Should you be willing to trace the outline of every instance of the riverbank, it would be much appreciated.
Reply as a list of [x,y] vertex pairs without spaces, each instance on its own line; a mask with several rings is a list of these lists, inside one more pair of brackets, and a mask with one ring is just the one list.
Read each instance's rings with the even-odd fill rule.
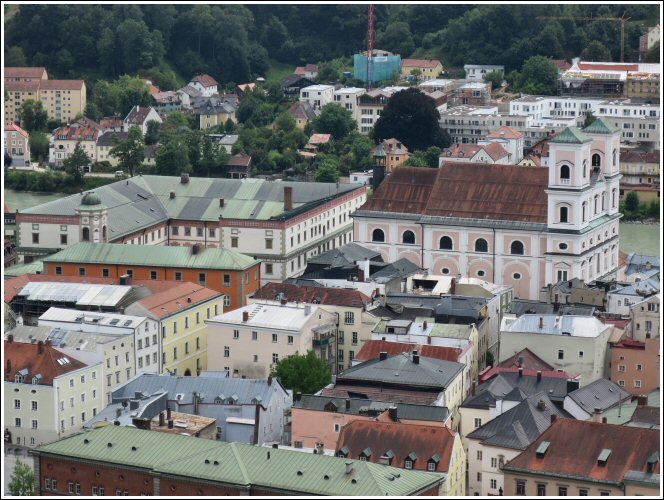
[[44,172],[16,171],[14,170],[7,173],[4,180],[6,189],[7,188],[22,192],[75,194],[79,192],[93,189],[117,181],[115,178],[84,177],[82,184],[73,184],[69,176],[63,173],[50,171]]

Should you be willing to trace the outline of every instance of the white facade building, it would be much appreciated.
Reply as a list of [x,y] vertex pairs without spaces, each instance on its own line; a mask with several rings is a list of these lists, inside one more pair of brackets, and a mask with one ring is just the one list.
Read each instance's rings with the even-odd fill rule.
[[347,88],[342,88],[334,91],[334,102],[338,104],[351,112],[353,119],[357,121],[360,115],[360,110],[358,104],[358,100],[360,96],[366,93],[366,89],[362,88],[349,87]]
[[311,105],[313,109],[320,109],[327,104],[334,102],[334,86],[328,85],[314,85],[305,87],[300,90],[300,95],[299,100],[303,102],[307,102]]

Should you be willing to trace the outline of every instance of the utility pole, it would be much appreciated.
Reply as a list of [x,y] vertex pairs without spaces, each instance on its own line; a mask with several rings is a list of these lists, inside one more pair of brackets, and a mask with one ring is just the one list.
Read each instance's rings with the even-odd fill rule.
[[373,82],[373,69],[374,33],[374,5],[369,3],[368,8],[368,19],[367,42],[368,47],[367,58],[367,79],[368,89],[371,90]]

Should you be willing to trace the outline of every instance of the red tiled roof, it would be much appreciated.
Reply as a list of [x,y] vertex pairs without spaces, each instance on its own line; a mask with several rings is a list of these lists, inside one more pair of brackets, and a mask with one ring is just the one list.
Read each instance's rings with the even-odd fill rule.
[[328,142],[331,138],[331,134],[322,134],[314,133],[310,138],[308,142],[311,144],[324,144]]
[[5,124],[4,127],[4,131],[11,132],[13,131],[18,133],[25,137],[29,137],[29,133],[17,125],[13,123],[9,124]]
[[524,138],[524,134],[507,126],[503,126],[492,132],[485,137],[490,138],[498,138],[513,139],[517,139]]
[[286,283],[268,283],[254,293],[253,299],[258,300],[269,300],[274,301],[279,294],[283,293],[284,298],[289,302],[299,301],[305,303],[312,303],[313,300],[317,300],[319,304],[352,307],[356,307],[360,308],[370,302],[370,298],[361,292],[353,289],[316,287],[302,286]]
[[620,63],[600,64],[596,64],[589,62],[582,62],[580,61],[576,64],[579,70],[622,71],[638,71],[640,65],[636,64],[624,64]]
[[357,354],[354,359],[360,361],[366,361],[379,358],[380,352],[386,352],[390,356],[401,353],[417,350],[421,356],[444,360],[457,362],[459,357],[463,353],[462,349],[458,348],[407,343],[393,342],[378,340],[369,340],[364,342],[363,346]]
[[152,108],[148,107],[134,106],[129,113],[125,119],[126,122],[132,124],[143,124],[148,116]]
[[191,282],[184,282],[165,291],[156,293],[148,297],[141,299],[138,303],[160,318],[167,316],[184,309],[222,295],[221,293]]
[[413,464],[413,470],[427,470],[429,460],[436,455],[440,456],[435,472],[448,472],[455,439],[455,434],[447,427],[438,427],[414,424],[405,424],[366,420],[355,420],[343,426],[337,443],[336,452],[344,447],[349,449],[349,454],[347,458],[358,459],[363,450],[370,449],[372,454],[366,459],[373,463],[381,463],[381,457],[390,450],[395,454],[389,465],[396,467],[404,468],[406,459],[413,451],[417,457]]
[[409,67],[417,67],[434,68],[439,65],[443,66],[439,60],[425,59],[402,59],[402,66]]
[[4,78],[36,78],[40,79],[46,71],[46,67],[4,67]]
[[83,88],[84,82],[83,80],[40,80],[40,90],[79,90]]
[[645,350],[645,343],[637,341],[633,339],[629,338],[625,338],[620,343],[614,344],[613,348],[621,348],[641,350]]
[[[539,371],[544,378],[552,378],[575,379],[579,377],[579,375],[566,372],[561,372],[554,370],[539,370],[528,368],[524,368],[523,375],[528,376],[537,376]],[[500,373],[517,373],[519,369],[516,367],[502,367],[498,366],[496,367],[491,367],[481,372],[478,376],[479,384],[484,383]]]
[[651,152],[639,151],[621,151],[620,156],[620,163],[648,163],[659,164],[660,160],[660,150],[655,150]]
[[560,70],[564,71],[570,68],[571,68],[571,63],[570,63],[566,60],[557,59],[553,59],[552,61],[555,66]]
[[[498,367],[517,367],[522,366],[529,369],[545,371],[553,371],[554,367],[547,363],[527,348],[524,348],[513,356],[496,365]],[[522,358],[522,364],[519,363],[519,358]]]
[[5,88],[7,91],[38,92],[40,87],[40,80],[34,80],[29,82],[17,81],[5,81]]
[[483,147],[478,145],[472,144],[454,144],[449,148],[444,151],[440,154],[440,157],[445,158],[471,158]]
[[[504,470],[528,471],[533,474],[559,475],[566,478],[573,477],[577,480],[586,480],[621,483],[628,470],[646,472],[648,458],[660,449],[660,430],[625,426],[563,418],[557,418],[527,449],[504,466]],[[598,465],[598,458],[603,449],[612,450],[604,466]],[[543,457],[538,457],[536,451],[544,440],[550,443]],[[659,460],[655,468],[655,473],[659,475],[660,467]]]
[[440,170],[427,168],[407,167],[402,166],[397,169],[376,189],[371,197],[360,209],[364,210],[386,212],[415,213],[423,213],[429,200],[435,181]]
[[[46,343],[42,345],[10,341],[5,340],[4,345],[5,373],[5,381],[14,382],[16,374],[23,369],[29,370],[23,382],[30,385],[34,376],[40,374],[42,378],[38,385],[53,385],[54,378],[85,367],[84,363],[70,357]],[[64,365],[57,362],[63,358],[67,358],[70,362]],[[12,367],[7,369],[9,361]],[[42,353],[38,353],[41,347]]]
[[497,142],[492,142],[489,144],[482,146],[486,153],[495,161],[502,159],[508,156],[508,153],[502,145]]
[[[545,191],[548,185],[548,170],[536,167],[528,167],[509,165],[495,165],[447,162],[437,171],[438,175],[422,215],[546,223],[547,221],[547,197]],[[405,193],[398,193],[395,199],[400,199]]]
[[193,82],[197,82],[204,86],[205,87],[210,87],[218,85],[218,83],[214,78],[209,75],[205,74],[201,74],[203,75],[197,75],[193,77],[191,81]]
[[236,166],[249,167],[252,159],[251,156],[242,153],[238,153],[229,159],[227,165],[232,166]]
[[256,85],[255,83],[248,83],[244,84],[240,84],[237,86],[242,92],[246,92],[247,90],[252,91],[253,91]]

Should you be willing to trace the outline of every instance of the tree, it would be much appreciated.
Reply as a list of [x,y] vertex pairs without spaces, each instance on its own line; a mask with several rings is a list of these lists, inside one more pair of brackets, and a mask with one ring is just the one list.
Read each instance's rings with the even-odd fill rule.
[[639,199],[637,194],[634,190],[627,193],[625,200],[625,207],[626,211],[631,212],[636,212],[639,207]]
[[517,88],[524,93],[534,95],[556,95],[558,86],[558,70],[551,60],[543,56],[533,56],[526,60],[523,65],[522,70],[516,79]]
[[334,66],[331,62],[324,62],[319,65],[319,69],[317,77],[317,81],[323,83],[336,83],[339,79],[339,71]]
[[7,168],[11,167],[13,163],[13,160],[10,154],[5,150],[4,157],[4,167]]
[[647,212],[647,216],[650,218],[658,219],[659,218],[660,210],[660,203],[659,199],[655,198],[648,205]]
[[357,128],[357,123],[353,118],[351,112],[337,104],[333,103],[329,103],[322,107],[321,114],[314,121],[314,130],[319,133],[324,133],[331,134],[334,139],[340,141],[346,138],[348,134]]
[[400,54],[403,58],[409,56],[415,49],[413,38],[408,23],[399,21],[389,24],[385,31],[377,36],[377,45],[386,50]]
[[153,120],[147,121],[146,132],[144,139],[145,145],[153,145],[157,143],[159,138],[160,127],[161,125],[159,121]]
[[339,167],[339,162],[334,157],[325,155],[322,160],[318,163],[315,178],[316,182],[326,182],[333,183],[338,181],[340,176]]
[[7,67],[21,67],[28,66],[26,57],[24,52],[22,48],[17,46],[13,46],[8,49],[5,59],[4,64]]
[[295,354],[287,357],[279,361],[272,373],[273,376],[279,378],[282,384],[285,388],[293,390],[294,393],[309,394],[314,394],[323,388],[331,382],[331,375],[329,367],[326,362],[318,358],[314,351],[308,351],[306,355]]
[[129,172],[130,176],[134,176],[134,169],[139,167],[144,162],[144,141],[142,131],[138,126],[134,125],[129,129],[127,138],[123,140],[118,141],[116,145],[110,151],[110,155],[119,159],[118,166]]
[[192,171],[192,167],[190,162],[187,145],[180,139],[174,139],[166,144],[161,146],[158,151],[156,157],[156,169],[158,174],[163,175],[178,175],[182,173],[188,173]]
[[374,127],[374,141],[379,142],[386,139],[395,138],[401,141],[410,150],[424,150],[431,146],[436,146],[443,148],[450,146],[441,131],[438,121],[440,117],[433,100],[415,88],[410,88],[393,95],[386,105]]
[[83,179],[83,167],[90,164],[91,160],[82,148],[80,142],[78,142],[72,154],[62,162],[65,171],[70,178],[72,183],[76,185],[81,184]]
[[405,166],[424,167],[428,167],[427,161],[421,151],[417,151],[409,157],[403,164]]
[[41,132],[33,132],[30,136],[30,145],[31,155],[33,159],[36,158],[40,161],[44,161],[48,160],[49,152],[49,141],[45,133]]
[[610,62],[612,58],[610,50],[600,42],[596,40],[591,41],[581,53],[581,60],[585,61],[606,62]]
[[23,463],[20,459],[17,459],[9,484],[9,490],[12,496],[34,496],[34,483],[35,479],[33,470],[28,465]]
[[660,63],[660,43],[658,40],[647,52],[645,58],[645,62],[650,63]]
[[488,73],[483,77],[484,81],[491,84],[493,90],[499,88],[502,84],[503,79],[504,79],[502,71],[495,70]]
[[494,357],[491,351],[487,350],[485,354],[485,366],[493,366],[494,362]]
[[22,103],[20,110],[20,115],[22,128],[31,133],[34,131],[47,131],[48,116],[47,112],[43,107],[42,102],[29,99]]
[[286,132],[290,132],[296,128],[296,123],[293,117],[287,112],[283,112],[276,118],[275,123],[277,129]]
[[583,128],[585,128],[592,124],[597,118],[596,118],[592,112],[593,111],[589,111],[586,115],[584,119]]

